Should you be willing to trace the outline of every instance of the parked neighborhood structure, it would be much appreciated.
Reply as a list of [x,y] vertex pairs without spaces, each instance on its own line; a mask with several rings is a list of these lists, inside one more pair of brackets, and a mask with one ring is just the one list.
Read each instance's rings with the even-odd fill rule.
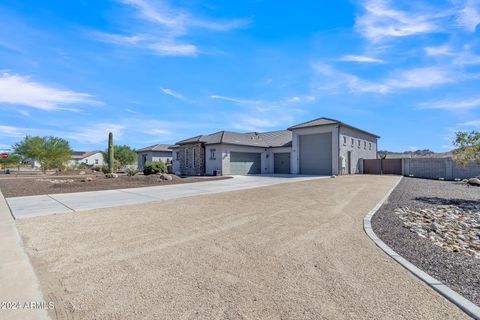
[[78,165],[82,163],[89,165],[100,166],[104,164],[103,155],[104,154],[100,151],[74,151],[70,161],[69,160],[69,165],[72,166]]
[[139,170],[143,170],[144,165],[146,162],[159,161],[166,163],[172,160],[172,150],[170,149],[171,145],[165,144],[157,144],[150,146],[137,150],[136,149],[137,155],[138,162],[137,160]]
[[380,137],[337,120],[323,117],[292,126],[286,130],[259,133],[259,132],[240,133],[227,131],[222,131],[206,135],[200,135],[177,142],[175,146],[171,147],[173,154],[173,172],[183,175],[218,175],[225,174],[236,175],[277,173],[282,174],[328,175],[351,174],[361,172],[362,159],[375,159],[377,152],[377,139]]

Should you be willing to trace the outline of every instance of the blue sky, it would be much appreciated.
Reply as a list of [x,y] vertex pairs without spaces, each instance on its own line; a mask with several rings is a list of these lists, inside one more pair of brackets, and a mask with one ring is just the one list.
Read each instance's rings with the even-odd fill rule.
[[0,149],[5,149],[26,135],[57,135],[68,139],[76,150],[104,149],[108,131],[114,131],[116,142],[138,148],[157,143],[171,143],[191,136],[223,130],[244,131],[266,131],[284,129],[291,125],[322,116],[334,118],[381,135],[379,149],[402,150],[429,148],[438,152],[451,150],[454,131],[480,129],[480,0],[418,1],[264,1],[260,0],[228,1],[198,0],[172,1],[162,0],[66,1],[2,0],[0,6]]

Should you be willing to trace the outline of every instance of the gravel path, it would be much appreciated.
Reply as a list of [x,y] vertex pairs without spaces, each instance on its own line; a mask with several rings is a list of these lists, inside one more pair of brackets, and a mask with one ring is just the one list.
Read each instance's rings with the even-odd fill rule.
[[403,227],[403,223],[397,215],[393,213],[396,208],[407,207],[414,209],[433,208],[439,205],[455,205],[467,203],[480,203],[480,188],[468,187],[464,183],[411,178],[404,178],[391,195],[388,200],[373,217],[372,226],[374,231],[388,246],[412,263],[434,277],[443,282],[459,293],[480,306],[480,259],[469,257],[461,253],[448,252],[438,246],[433,244],[431,240],[423,238]]
[[42,286],[45,299],[55,302],[55,313],[51,313],[52,319],[306,319],[467,319],[465,314],[382,252],[363,231],[363,218],[398,180],[396,176],[346,176],[335,178],[281,184],[267,187],[84,212],[17,220],[17,225]]

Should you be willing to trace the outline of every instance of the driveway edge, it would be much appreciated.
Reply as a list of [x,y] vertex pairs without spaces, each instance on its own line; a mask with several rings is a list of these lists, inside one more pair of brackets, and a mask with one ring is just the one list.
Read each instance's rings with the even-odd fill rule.
[[374,232],[371,225],[371,220],[374,215],[381,207],[401,181],[403,177],[401,177],[398,181],[377,204],[364,218],[363,223],[364,230],[371,240],[388,255],[413,274],[458,307],[469,316],[475,319],[480,319],[480,307],[462,296],[438,280],[430,276],[422,270],[417,267],[398,254],[381,240]]
[[10,210],[0,190],[0,241],[2,245],[0,252],[0,281],[2,288],[0,295],[0,302],[5,303],[0,312],[0,317],[7,319],[50,319],[47,312],[48,303],[43,298],[39,283],[28,256],[24,250],[21,238],[17,230],[16,225]]

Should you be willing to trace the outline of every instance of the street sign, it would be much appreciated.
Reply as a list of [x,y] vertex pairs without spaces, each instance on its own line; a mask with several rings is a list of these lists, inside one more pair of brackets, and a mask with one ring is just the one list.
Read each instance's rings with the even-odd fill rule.
[[0,156],[2,159],[5,159],[9,157],[8,153],[1,153]]

